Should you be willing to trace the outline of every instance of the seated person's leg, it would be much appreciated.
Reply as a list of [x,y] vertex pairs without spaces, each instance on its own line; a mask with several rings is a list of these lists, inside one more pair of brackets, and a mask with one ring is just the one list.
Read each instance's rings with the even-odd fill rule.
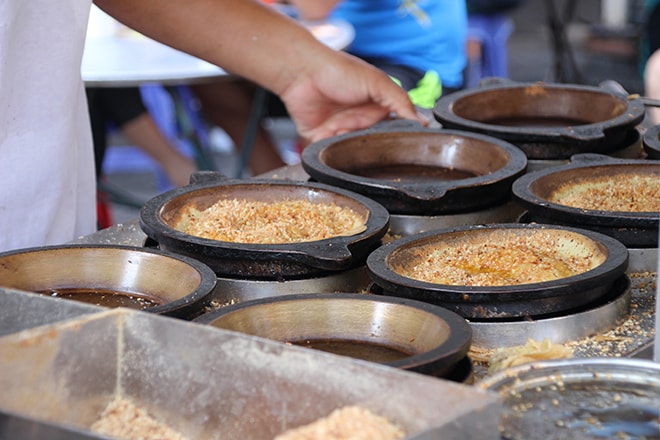
[[138,87],[130,88],[102,88],[88,89],[88,93],[95,147],[97,155],[97,170],[100,174],[103,157],[105,150],[105,123],[110,122],[119,128],[128,141],[140,148],[160,164],[173,185],[180,186],[188,184],[190,176],[197,168],[193,161],[181,153],[166,137],[152,119],[143,102]]
[[[647,20],[644,32],[644,36],[648,49],[648,58],[644,66],[643,78],[644,80],[644,94],[652,98],[660,99],[660,5],[655,5],[647,11]],[[647,111],[651,124],[655,125],[660,124],[660,108],[648,107]]]
[[[660,49],[654,52],[649,58],[646,63],[644,74],[644,83],[645,95],[651,98],[660,99]],[[660,124],[660,108],[654,107],[649,107],[647,110],[652,125]]]
[[[199,99],[204,115],[210,122],[224,130],[237,147],[241,147],[247,131],[247,124],[251,109],[254,92],[254,85],[241,79],[230,80],[222,79],[212,83],[192,85],[191,88]],[[252,152],[248,160],[248,167],[253,175],[258,175],[286,165],[279,153],[276,146],[265,129],[260,124],[256,133]]]
[[95,161],[95,167],[97,179],[101,176],[103,160],[107,146],[107,118],[99,97],[100,88],[87,88],[86,91],[88,103],[88,107],[92,132]]

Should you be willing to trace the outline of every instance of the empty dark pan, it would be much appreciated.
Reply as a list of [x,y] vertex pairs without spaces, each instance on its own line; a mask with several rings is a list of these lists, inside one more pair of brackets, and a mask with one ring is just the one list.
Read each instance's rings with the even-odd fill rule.
[[528,159],[566,159],[577,153],[608,153],[620,147],[628,135],[645,116],[645,107],[642,102],[598,87],[568,84],[520,83],[505,80],[476,88],[457,92],[441,98],[434,107],[435,118],[445,127],[476,132],[496,137],[513,143],[526,152]]
[[499,205],[509,200],[512,182],[526,170],[527,159],[520,149],[511,144],[492,137],[466,132],[423,128],[418,125],[400,124],[380,125],[373,128],[326,139],[308,146],[302,153],[302,167],[315,180],[362,194],[379,202],[392,214],[421,215],[432,215],[468,212]]

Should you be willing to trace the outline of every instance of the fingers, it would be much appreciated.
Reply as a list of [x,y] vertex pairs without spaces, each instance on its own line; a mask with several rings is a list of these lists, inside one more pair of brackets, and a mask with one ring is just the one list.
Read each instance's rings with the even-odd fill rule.
[[313,142],[326,138],[369,127],[382,120],[396,118],[403,118],[418,122],[423,126],[429,125],[428,119],[418,112],[410,100],[406,91],[402,89],[383,72],[362,60],[346,55],[340,55],[333,52],[332,56],[341,61],[305,76],[301,75],[281,96],[286,104],[290,114],[296,123],[300,134],[308,141]]
[[[315,142],[330,137],[339,135],[358,130],[365,129],[381,121],[388,119],[396,119],[398,115],[389,112],[381,106],[377,104],[371,104],[358,107],[352,107],[336,113],[326,119],[318,126],[301,134],[304,137],[310,142]],[[426,116],[414,110],[410,117],[406,118],[417,122],[424,126],[428,126],[429,122]]]
[[[400,118],[416,121],[426,127],[429,123],[427,118],[417,110],[404,90],[399,88],[397,94],[393,89],[392,84],[384,84],[371,90],[374,101],[386,108],[390,110],[388,116],[393,119]],[[385,90],[387,94],[383,94]]]
[[315,141],[328,137],[366,128],[381,120],[387,118],[388,114],[387,110],[376,104],[369,104],[350,108],[335,113],[328,118],[310,134],[310,140]]

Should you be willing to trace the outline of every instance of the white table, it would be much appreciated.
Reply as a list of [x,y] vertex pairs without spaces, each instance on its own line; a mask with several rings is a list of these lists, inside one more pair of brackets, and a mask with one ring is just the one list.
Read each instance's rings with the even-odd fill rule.
[[165,85],[176,85],[214,78],[227,74],[221,68],[202,60],[147,38],[139,36],[117,36],[87,38],[86,42],[81,71],[86,86],[95,87],[127,87],[138,86],[151,83],[159,83]]
[[[81,70],[83,79],[88,86],[101,87],[124,87],[137,86],[150,83],[159,83],[165,85],[178,85],[206,80],[226,75],[225,71],[219,67],[155,41],[125,28],[119,27],[111,35],[96,35],[92,32],[86,41]],[[320,22],[301,23],[321,41],[328,46],[337,50],[344,50],[354,38],[354,31],[350,23],[340,20],[328,20]]]

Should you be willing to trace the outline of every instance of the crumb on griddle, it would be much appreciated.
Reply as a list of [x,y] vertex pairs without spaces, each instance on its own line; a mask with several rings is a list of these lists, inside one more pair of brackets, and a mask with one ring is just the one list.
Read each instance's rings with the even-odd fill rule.
[[[573,352],[573,357],[578,358],[612,357],[616,358],[628,356],[654,339],[655,333],[655,303],[657,284],[657,272],[634,272],[629,274],[631,282],[631,306],[630,315],[622,322],[611,330],[561,344]],[[475,377],[480,378],[487,376],[491,358],[497,349],[493,348],[489,349],[478,347],[473,344],[468,354],[475,366]]]

